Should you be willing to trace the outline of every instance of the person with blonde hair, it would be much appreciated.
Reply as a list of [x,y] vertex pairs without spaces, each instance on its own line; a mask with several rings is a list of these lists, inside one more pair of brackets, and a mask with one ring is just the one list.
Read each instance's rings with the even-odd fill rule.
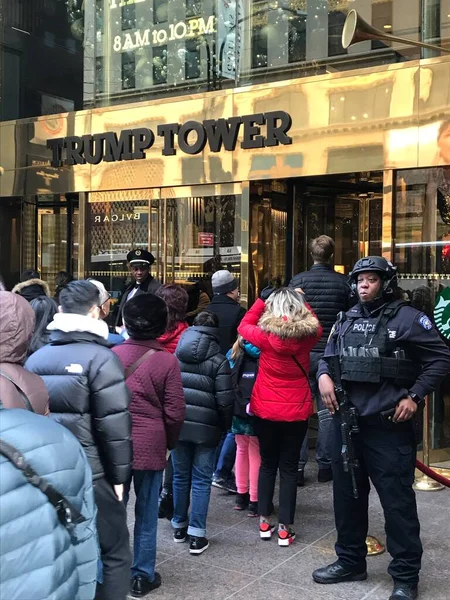
[[322,327],[299,290],[283,288],[274,291],[270,288],[265,288],[260,297],[244,317],[238,329],[239,334],[247,341],[260,349],[259,369],[251,397],[249,410],[255,417],[255,428],[260,445],[261,459],[258,486],[258,505],[260,516],[260,537],[264,540],[270,539],[276,527],[270,519],[276,476],[279,469],[280,477],[278,545],[289,546],[296,539],[293,528],[297,491],[297,467],[300,450],[308,425],[308,419],[314,411],[308,377],[310,351],[321,337]]

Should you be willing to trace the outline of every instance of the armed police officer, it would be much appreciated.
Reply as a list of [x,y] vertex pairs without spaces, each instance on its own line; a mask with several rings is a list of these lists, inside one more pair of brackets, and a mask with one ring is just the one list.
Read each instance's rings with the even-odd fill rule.
[[413,488],[417,443],[416,430],[418,409],[426,396],[437,387],[450,368],[450,354],[427,316],[397,298],[400,294],[397,285],[396,268],[382,257],[371,256],[358,261],[349,277],[359,303],[346,313],[342,313],[331,334],[318,370],[318,383],[323,402],[334,416],[333,478],[335,519],[337,532],[336,553],[339,560],[313,572],[313,578],[316,583],[329,584],[366,579],[366,538],[368,530],[368,514],[369,478],[376,488],[384,511],[388,550],[393,557],[388,570],[394,581],[394,588],[390,600],[412,600],[417,598],[422,551],[415,495]]

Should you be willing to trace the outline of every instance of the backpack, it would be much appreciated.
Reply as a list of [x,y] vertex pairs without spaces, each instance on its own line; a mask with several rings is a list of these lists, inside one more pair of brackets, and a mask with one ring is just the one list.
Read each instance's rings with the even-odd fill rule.
[[259,360],[252,357],[243,350],[231,368],[231,379],[235,395],[234,416],[249,419],[246,408],[250,401],[251,396],[254,384],[256,380],[259,364]]

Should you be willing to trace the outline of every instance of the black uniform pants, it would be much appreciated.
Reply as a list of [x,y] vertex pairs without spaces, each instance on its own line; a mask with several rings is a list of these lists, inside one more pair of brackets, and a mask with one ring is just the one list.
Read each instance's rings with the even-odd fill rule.
[[308,421],[288,422],[278,422],[256,418],[254,424],[260,446],[261,462],[258,484],[258,508],[260,515],[267,516],[271,514],[275,484],[278,468],[280,472],[279,507],[279,522],[286,525],[290,525],[294,523],[297,492],[297,470],[299,453],[308,427]]
[[383,424],[378,416],[363,418],[359,418],[360,433],[353,436],[355,451],[361,467],[355,470],[359,496],[359,500],[353,497],[350,474],[344,472],[340,454],[341,446],[340,418],[338,413],[334,418],[333,476],[335,521],[338,536],[335,548],[340,563],[356,571],[365,571],[367,550],[365,542],[368,531],[368,498],[370,489],[369,478],[377,490],[384,513],[387,548],[392,557],[388,570],[395,582],[414,584],[418,582],[421,563],[422,549],[415,494],[413,488],[416,454],[416,443],[411,422]]
[[94,481],[94,494],[98,510],[97,517],[97,527],[103,567],[103,584],[97,586],[96,598],[100,600],[126,600],[129,589],[131,574],[131,555],[125,503],[118,500],[111,484],[104,478]]

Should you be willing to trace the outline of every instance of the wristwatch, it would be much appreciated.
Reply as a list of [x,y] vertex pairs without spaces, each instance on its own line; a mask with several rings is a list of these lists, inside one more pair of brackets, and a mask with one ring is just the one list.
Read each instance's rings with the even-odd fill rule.
[[416,393],[409,391],[408,390],[408,395],[416,404],[420,404],[422,401],[422,400]]

